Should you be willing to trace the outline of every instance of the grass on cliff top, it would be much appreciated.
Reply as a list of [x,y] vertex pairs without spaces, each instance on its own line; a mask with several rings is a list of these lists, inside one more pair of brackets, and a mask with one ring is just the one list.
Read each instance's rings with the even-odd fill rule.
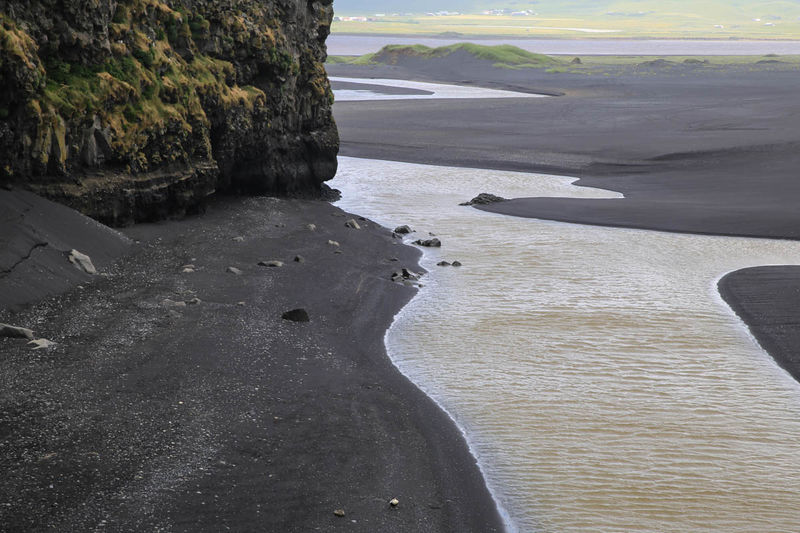
[[541,54],[532,53],[511,45],[503,45],[489,46],[470,43],[459,43],[443,47],[433,48],[422,45],[387,45],[377,52],[354,58],[346,58],[342,56],[332,56],[328,58],[328,63],[347,63],[357,65],[382,64],[395,64],[402,58],[415,58],[428,59],[443,58],[459,52],[465,52],[478,59],[492,61],[495,67],[506,68],[532,68],[553,67],[563,64],[562,60]]

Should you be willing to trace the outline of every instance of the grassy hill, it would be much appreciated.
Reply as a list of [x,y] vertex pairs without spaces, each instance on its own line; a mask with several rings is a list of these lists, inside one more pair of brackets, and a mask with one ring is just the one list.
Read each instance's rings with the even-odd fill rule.
[[511,45],[486,46],[469,43],[459,43],[453,45],[435,48],[431,48],[423,45],[389,45],[382,48],[379,52],[358,57],[329,56],[328,63],[347,63],[359,65],[380,64],[393,65],[405,59],[429,59],[444,58],[453,54],[464,53],[471,55],[477,59],[491,61],[495,67],[506,68],[550,68],[565,64],[563,60],[540,54],[532,53]]

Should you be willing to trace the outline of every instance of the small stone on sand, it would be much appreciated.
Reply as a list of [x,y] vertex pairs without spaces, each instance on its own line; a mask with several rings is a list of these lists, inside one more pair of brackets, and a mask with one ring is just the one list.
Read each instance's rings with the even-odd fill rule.
[[307,224],[306,227],[309,231],[315,231],[317,227],[316,225],[312,223],[313,224]]
[[310,318],[306,310],[301,308],[297,308],[283,313],[281,317],[285,320],[296,322],[309,322]]
[[201,301],[199,298],[195,297],[196,298],[193,298],[187,302],[185,302],[189,305],[197,305],[201,303]]
[[271,260],[269,261],[261,261],[257,264],[260,266],[271,267],[281,267],[285,264],[283,262],[276,260]]
[[345,515],[345,511],[342,509],[338,509],[334,510],[333,514],[338,517],[344,517]]
[[245,240],[243,236],[238,236],[231,239],[235,242],[242,242]]
[[237,275],[241,275],[242,273],[243,272],[239,269],[231,266],[226,269],[226,272],[231,273]]
[[399,500],[396,498],[394,498],[390,500],[389,503],[392,507],[395,507],[399,505]]
[[72,248],[68,255],[68,260],[77,268],[91,275],[97,274],[96,269],[91,260],[90,257]]
[[340,246],[339,242],[332,240],[328,240],[328,243],[329,245],[338,247]]
[[296,255],[293,260],[294,262],[301,263],[305,262],[305,260],[302,256],[298,255]]
[[33,350],[48,349],[56,345],[56,343],[43,338],[29,341],[27,344],[32,347],[31,349]]
[[358,223],[355,219],[350,219],[345,222],[345,226],[352,229],[357,229],[355,230],[361,229],[360,225]]
[[4,323],[0,323],[0,337],[21,338],[32,340],[34,339],[34,335],[33,331],[27,328],[12,326]]

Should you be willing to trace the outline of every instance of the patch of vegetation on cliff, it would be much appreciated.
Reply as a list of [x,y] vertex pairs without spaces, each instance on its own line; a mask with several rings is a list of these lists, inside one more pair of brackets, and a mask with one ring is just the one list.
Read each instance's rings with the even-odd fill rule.
[[[91,64],[65,61],[56,49],[39,50],[34,40],[4,15],[0,14],[0,41],[3,57],[0,69],[13,61],[17,70],[29,70],[27,78],[16,72],[15,78],[29,79],[25,112],[30,120],[44,125],[65,120],[70,123],[91,122],[93,116],[110,128],[109,144],[120,167],[129,172],[144,172],[171,162],[186,163],[192,155],[211,159],[209,143],[201,143],[200,154],[195,147],[193,155],[174,147],[189,143],[177,143],[210,128],[206,110],[209,103],[226,110],[238,107],[251,111],[261,108],[268,114],[266,92],[252,85],[239,85],[234,64],[214,56],[235,56],[235,51],[245,46],[261,56],[262,62],[270,65],[275,77],[300,74],[300,63],[289,50],[279,24],[254,32],[242,10],[222,10],[218,12],[222,31],[212,36],[212,25],[203,14],[194,12],[181,2],[168,3],[158,0],[129,0],[118,3],[109,28],[110,53],[103,63]],[[320,65],[308,74],[315,92],[329,91],[324,71]],[[0,120],[8,119],[14,110],[7,100],[0,100]],[[47,154],[38,154],[37,159],[46,166],[48,162]]]
[[340,57],[334,58],[333,62],[361,65],[376,64],[395,64],[406,58],[431,59],[444,58],[458,53],[467,54],[477,59],[491,61],[496,68],[552,68],[563,64],[562,60],[545,55],[532,53],[512,45],[503,45],[489,46],[470,43],[458,43],[442,47],[432,48],[422,45],[387,45],[376,53],[348,59]]

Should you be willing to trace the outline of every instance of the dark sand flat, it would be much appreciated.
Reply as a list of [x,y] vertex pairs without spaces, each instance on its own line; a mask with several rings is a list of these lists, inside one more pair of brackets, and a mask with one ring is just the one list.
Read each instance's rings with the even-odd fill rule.
[[521,199],[481,208],[501,213],[574,222],[685,232],[789,238],[800,238],[800,211],[796,207],[800,192],[800,130],[797,126],[800,107],[800,71],[772,66],[715,68],[678,65],[668,68],[622,69],[612,75],[548,73],[540,69],[511,70],[463,59],[419,60],[396,66],[329,65],[331,75],[419,79],[557,94],[564,96],[528,100],[341,102],[334,109],[345,155],[442,165],[539,172],[579,177],[579,184],[623,192],[625,200]]
[[[454,423],[389,362],[382,340],[394,314],[415,294],[416,289],[389,281],[390,274],[402,267],[417,269],[418,250],[398,244],[389,231],[362,219],[360,231],[344,227],[350,216],[322,201],[229,198],[217,200],[205,215],[178,222],[136,226],[124,232],[137,242],[132,253],[79,287],[16,311],[0,310],[0,321],[33,328],[37,335],[58,343],[52,349],[32,351],[22,339],[0,339],[0,472],[0,528],[4,531],[389,531],[502,531],[501,521],[475,461]],[[297,323],[281,319],[283,311],[305,307],[311,322]],[[282,267],[258,266],[259,261],[282,260]],[[240,276],[225,270],[238,267]]]
[[723,277],[718,285],[721,294],[726,301],[747,325],[762,347],[767,350],[780,366],[800,382],[800,312],[800,266],[765,266],[739,270]]

